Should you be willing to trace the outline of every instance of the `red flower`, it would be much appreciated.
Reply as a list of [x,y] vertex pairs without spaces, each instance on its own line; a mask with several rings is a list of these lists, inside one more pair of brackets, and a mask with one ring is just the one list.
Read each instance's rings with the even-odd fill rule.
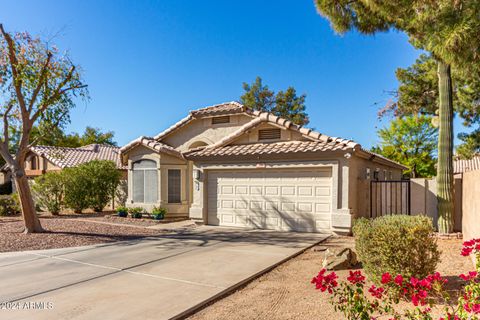
[[410,282],[411,285],[415,288],[419,283],[420,282],[419,279],[415,278],[416,277],[411,277]]
[[473,250],[473,248],[469,247],[464,247],[463,249],[462,247],[461,255],[464,256],[469,256]]
[[361,271],[351,271],[349,272],[350,274],[348,278],[347,276],[347,280],[351,283],[353,284],[360,283],[364,283],[365,279],[365,278],[361,273]]
[[391,275],[387,272],[383,274],[381,279],[381,283],[384,284],[390,283],[392,279]]
[[478,275],[479,274],[475,271],[471,271],[467,274],[469,275],[464,274],[460,274],[459,277],[463,279],[465,281],[469,281],[475,279]]
[[337,287],[338,285],[337,281],[335,280],[338,278],[334,271],[330,273],[331,274],[325,275],[326,269],[322,269],[318,274],[318,275],[311,280],[311,284],[315,284],[316,288],[317,289],[321,290],[323,292],[328,291],[331,295],[333,292],[333,288]]
[[400,286],[403,284],[403,278],[400,274],[396,276],[394,280],[395,283]]
[[375,285],[372,285],[368,290],[371,295],[376,298],[381,299],[383,294],[385,290],[384,288],[380,287],[377,288]]

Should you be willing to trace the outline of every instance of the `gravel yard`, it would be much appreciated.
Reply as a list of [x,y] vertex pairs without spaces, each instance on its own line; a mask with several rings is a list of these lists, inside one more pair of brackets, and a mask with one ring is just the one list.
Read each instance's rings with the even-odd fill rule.
[[[191,320],[236,319],[328,319],[344,319],[340,313],[336,313],[328,301],[328,296],[314,289],[310,281],[322,267],[323,252],[308,251],[289,261],[257,279],[238,291],[214,303],[190,317]],[[462,240],[456,239],[438,239],[439,248],[442,252],[442,261],[437,267],[438,271],[449,279],[449,288],[458,288],[460,282],[455,280],[457,275],[474,269],[471,260],[460,255]],[[327,240],[323,245],[334,248],[350,246],[354,247],[353,238],[345,237],[335,237]],[[348,269],[336,272],[340,279],[344,281],[348,274]]]
[[[123,226],[103,224],[83,221],[84,219],[78,220],[70,215],[56,217],[45,217],[40,219],[43,227],[48,232],[35,234],[23,234],[23,222],[20,217],[0,217],[0,252],[32,250],[70,247],[88,245],[124,240],[129,240],[141,237],[154,236],[162,233],[162,231],[129,226],[127,225]],[[97,215],[83,214],[85,215],[78,215],[78,218],[93,219],[103,219],[101,214]]]

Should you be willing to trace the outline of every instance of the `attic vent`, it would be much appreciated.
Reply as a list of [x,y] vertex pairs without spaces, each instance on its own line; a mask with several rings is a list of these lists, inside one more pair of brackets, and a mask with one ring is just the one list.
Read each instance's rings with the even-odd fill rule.
[[230,116],[222,116],[218,117],[213,117],[212,120],[212,124],[220,124],[229,123],[230,121]]
[[279,129],[261,129],[263,130],[259,130],[259,140],[267,140],[280,139],[281,137],[281,130]]

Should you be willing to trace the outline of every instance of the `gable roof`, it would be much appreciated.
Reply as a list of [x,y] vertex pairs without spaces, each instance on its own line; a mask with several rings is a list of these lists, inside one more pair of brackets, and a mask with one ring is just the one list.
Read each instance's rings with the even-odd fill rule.
[[[231,101],[194,110],[189,112],[189,115],[152,138],[146,137],[140,137],[120,149],[124,153],[135,146],[141,144],[159,152],[166,152],[182,158],[190,159],[204,157],[222,156],[227,155],[288,153],[347,150],[357,152],[366,158],[402,169],[406,169],[406,167],[396,162],[363,149],[361,145],[352,140],[329,136],[313,130],[295,124],[289,120],[274,115],[268,112],[254,111],[235,101]],[[165,137],[196,119],[233,114],[244,114],[249,116],[253,119],[236,130],[213,144],[187,151],[182,154],[173,147],[162,141]],[[296,131],[304,137],[306,141],[296,141],[265,143],[257,143],[245,145],[228,145],[241,136],[262,123],[267,123],[285,129]]]
[[463,173],[468,171],[479,170],[480,170],[480,154],[476,154],[472,159],[454,159],[453,168],[454,166],[454,174]]
[[115,162],[118,169],[128,169],[120,162],[120,148],[115,146],[99,144],[91,144],[77,148],[46,146],[31,146],[29,150],[38,155],[44,157],[55,165],[61,168],[74,167],[93,160],[109,160]]

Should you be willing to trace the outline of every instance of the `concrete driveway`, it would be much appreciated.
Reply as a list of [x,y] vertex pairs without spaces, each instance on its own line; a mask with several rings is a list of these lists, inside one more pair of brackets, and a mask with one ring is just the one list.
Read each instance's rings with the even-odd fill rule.
[[[232,288],[326,238],[325,234],[292,233],[258,230],[231,229],[205,226],[190,231],[180,232],[138,240],[83,247],[0,254],[0,302],[11,301],[9,305],[1,305],[0,319],[161,319],[180,318],[207,301],[211,301]],[[24,310],[4,310],[18,307]]]

